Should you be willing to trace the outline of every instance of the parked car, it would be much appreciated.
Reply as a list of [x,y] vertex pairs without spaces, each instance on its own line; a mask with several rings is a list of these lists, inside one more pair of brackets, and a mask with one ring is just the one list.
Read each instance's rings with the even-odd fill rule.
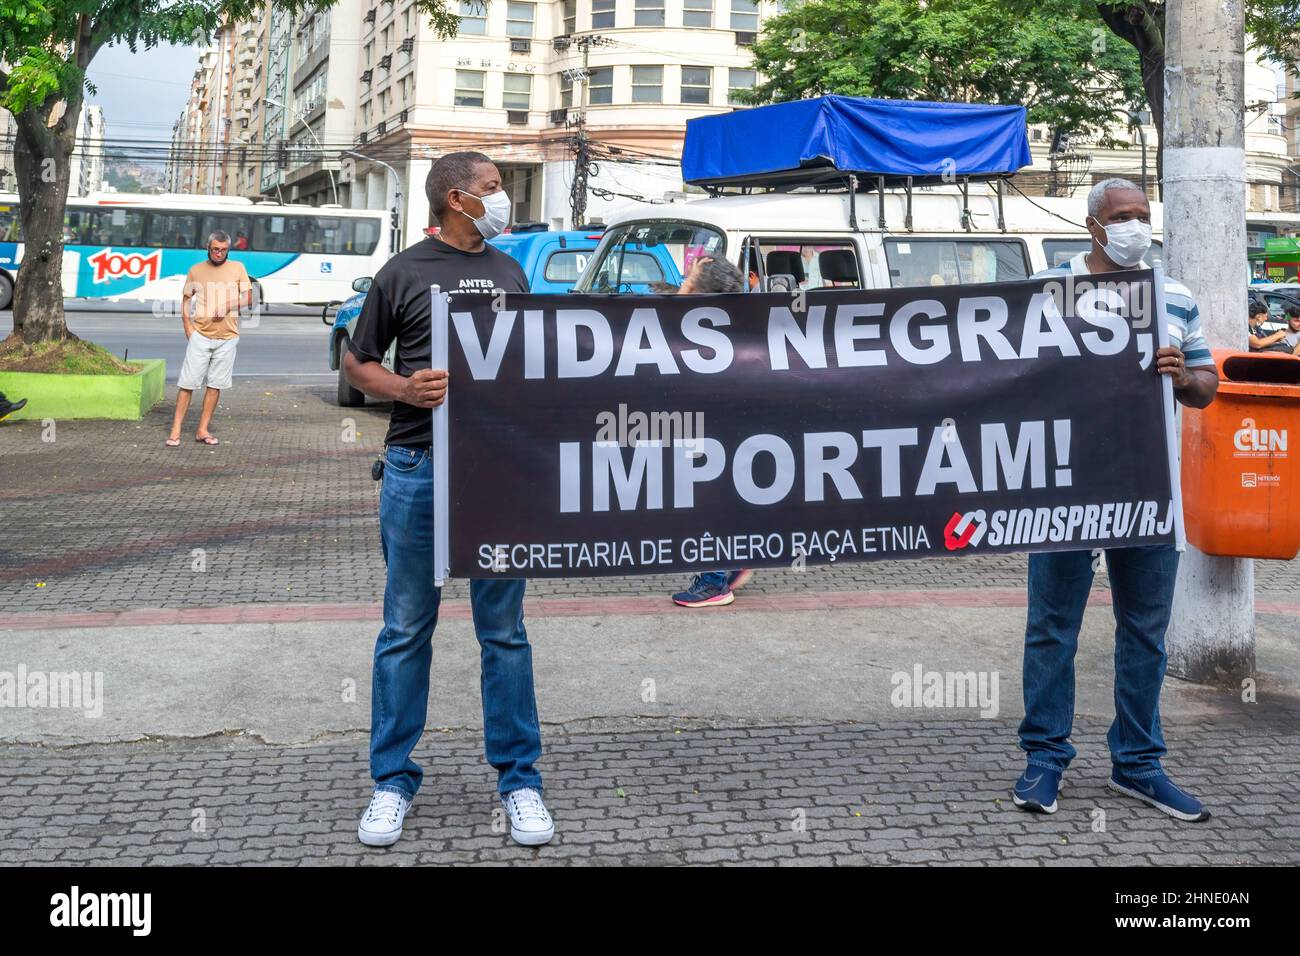
[[[602,235],[599,228],[553,232],[542,229],[516,227],[515,231],[493,238],[491,243],[517,260],[527,276],[531,292],[538,293],[566,293],[571,290],[587,264]],[[329,368],[337,373],[337,402],[342,407],[357,407],[365,404],[365,395],[349,383],[342,369],[342,357],[348,348],[363,304],[371,283],[371,277],[362,277],[353,282],[354,295],[341,303],[331,303],[322,310],[322,322],[331,327],[328,349]],[[390,348],[383,360],[384,367],[393,370],[394,349]]]
[[1253,286],[1248,289],[1247,298],[1247,308],[1253,300],[1263,300],[1269,311],[1269,315],[1263,324],[1264,332],[1268,334],[1288,328],[1287,308],[1300,307],[1300,287],[1290,286],[1279,286],[1267,288]]

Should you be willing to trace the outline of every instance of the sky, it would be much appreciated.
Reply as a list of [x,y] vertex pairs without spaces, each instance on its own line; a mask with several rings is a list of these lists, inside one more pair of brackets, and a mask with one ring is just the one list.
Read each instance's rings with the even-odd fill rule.
[[173,127],[188,96],[190,82],[198,62],[198,48],[191,46],[162,46],[133,53],[124,45],[106,47],[97,54],[89,70],[89,78],[99,91],[86,102],[103,107],[108,138],[116,145],[125,140],[147,140],[158,146],[170,145]]

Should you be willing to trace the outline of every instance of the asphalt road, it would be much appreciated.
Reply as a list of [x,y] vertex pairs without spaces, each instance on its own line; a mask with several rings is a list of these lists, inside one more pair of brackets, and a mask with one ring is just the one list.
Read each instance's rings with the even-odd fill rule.
[[[322,323],[320,308],[290,306],[276,309],[255,322],[244,322],[235,367],[236,377],[260,377],[326,383],[337,375],[328,369],[328,327]],[[155,315],[146,303],[92,303],[77,301],[67,304],[67,319],[70,331],[121,356],[125,353],[132,358],[166,358],[168,383],[175,383],[183,360],[185,341],[178,316],[167,314]],[[12,311],[0,312],[0,340],[12,332]]]

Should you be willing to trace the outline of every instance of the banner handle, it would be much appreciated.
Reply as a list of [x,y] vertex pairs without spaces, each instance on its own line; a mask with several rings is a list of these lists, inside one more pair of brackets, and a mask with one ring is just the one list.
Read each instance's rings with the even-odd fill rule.
[[[1175,417],[1177,408],[1173,395],[1172,376],[1162,374],[1162,402],[1167,455],[1171,486],[1171,505],[1173,512],[1176,551],[1186,551],[1186,539],[1182,501],[1177,421]],[[1165,277],[1162,265],[1158,264],[1153,267],[1153,290],[1157,348],[1163,348],[1170,344],[1165,307]],[[1152,361],[1154,366],[1156,359],[1153,354]]]
[[[432,410],[433,515],[434,529],[434,586],[440,588],[449,574],[449,431],[448,408],[450,393],[449,388],[443,402]],[[446,369],[448,364],[449,307],[447,294],[441,292],[439,284],[430,286],[431,302],[431,369]]]

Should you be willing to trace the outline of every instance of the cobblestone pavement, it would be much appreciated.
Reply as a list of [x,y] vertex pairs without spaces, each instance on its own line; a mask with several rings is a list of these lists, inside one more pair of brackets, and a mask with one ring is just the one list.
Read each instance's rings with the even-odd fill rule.
[[398,846],[368,850],[355,840],[355,826],[369,794],[363,736],[298,748],[267,747],[245,739],[225,738],[55,750],[11,747],[0,750],[0,864],[398,864],[503,863],[669,864],[700,863],[1053,865],[1300,864],[1300,813],[1295,804],[1294,781],[1300,769],[1296,722],[1246,716],[1166,725],[1173,755],[1166,763],[1174,777],[1206,800],[1215,815],[1203,825],[1184,824],[1106,789],[1105,725],[1089,719],[1075,725],[1080,756],[1066,776],[1060,811],[1052,817],[1024,814],[1012,806],[1008,792],[1021,767],[1012,722],[923,720],[906,723],[744,727],[649,721],[548,728],[542,767],[558,832],[553,844],[537,850],[513,846],[495,814],[494,776],[482,759],[481,737],[467,733],[428,733],[415,754],[427,773]]
[[[368,478],[368,461],[380,451],[387,418],[386,405],[344,410],[333,404],[332,386],[242,384],[224,395],[213,429],[224,444],[210,449],[187,439],[179,449],[162,445],[172,412],[171,397],[140,422],[57,422],[52,437],[38,422],[4,423],[0,428],[0,605],[10,613],[299,602],[372,602],[380,599],[383,566],[378,544],[377,485]],[[807,591],[1012,587],[1024,585],[1024,555],[1000,555],[942,560],[859,563],[809,568],[807,574],[756,574],[748,593]],[[683,583],[675,577],[650,576],[532,582],[529,593],[535,596],[661,595]],[[1257,562],[1257,588],[1262,595],[1300,595],[1300,562]],[[446,596],[461,597],[465,582],[453,582]],[[193,572],[201,548],[206,573]]]

